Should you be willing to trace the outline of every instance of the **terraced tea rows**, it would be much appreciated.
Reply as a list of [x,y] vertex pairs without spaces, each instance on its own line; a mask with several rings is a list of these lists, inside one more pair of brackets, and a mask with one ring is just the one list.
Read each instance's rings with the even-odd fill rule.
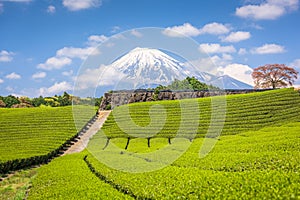
[[[224,111],[223,97],[217,97],[176,101],[148,102],[118,107],[113,111],[105,125],[90,141],[87,151],[57,158],[47,165],[41,167],[29,193],[28,199],[194,199],[300,199],[300,179],[299,175],[300,165],[300,118],[299,113],[300,98],[299,93],[291,89],[278,90],[252,94],[227,96],[226,118],[218,114]],[[180,158],[156,171],[140,173],[121,172],[127,167],[134,169],[138,166],[148,167],[164,164],[173,155],[185,148],[187,143],[189,147]],[[217,138],[204,138],[213,117],[213,126],[222,128],[222,120],[225,121],[221,136]],[[215,148],[203,159],[199,155],[199,151],[206,140],[216,142]],[[155,155],[148,157],[148,153],[164,149],[165,161]],[[191,133],[190,129],[191,125],[197,125],[195,131],[196,139],[190,140]],[[103,155],[110,161],[116,160],[115,166],[108,166],[104,164]],[[180,110],[180,106],[184,105],[188,112]],[[151,138],[151,143],[148,147],[146,138]],[[123,131],[118,127],[121,123],[126,131]],[[201,112],[196,115],[196,108],[200,108]],[[128,120],[131,118],[140,128]],[[104,132],[109,139],[109,143],[105,145],[107,141]],[[174,138],[179,131],[180,138]],[[131,114],[126,114],[128,107]],[[129,146],[127,138],[131,138]],[[213,109],[217,114],[211,114]]]
[[126,199],[133,199],[133,198],[115,190],[112,186],[101,181],[95,176],[89,170],[86,164],[83,159],[84,154],[75,154],[71,155],[68,155],[58,158],[50,163],[49,165],[42,167],[39,171],[39,177],[33,180],[34,187],[30,190],[30,194],[28,198],[30,200],[37,199],[35,200],[46,199],[59,199],[63,200],[68,199],[78,199],[82,200],[97,199],[105,199],[109,200],[113,199],[117,199],[121,200]]
[[[77,135],[77,131],[74,125],[73,115],[71,106],[67,107],[53,108],[8,109],[0,109],[1,126],[0,127],[0,174],[13,169],[23,168],[32,164],[38,164],[42,162],[47,162],[48,159],[56,155],[60,150],[64,148],[65,144],[70,142]],[[79,126],[83,126],[92,116],[88,112],[81,112],[81,122],[78,122]],[[81,109],[84,111],[86,107],[82,106]]]
[[[87,197],[93,199],[102,199],[111,198],[107,193],[116,195],[115,199],[119,199],[120,191],[126,195],[121,198],[151,199],[296,199],[300,197],[299,185],[300,181],[299,173],[300,167],[300,122],[294,122],[278,127],[269,127],[256,131],[251,131],[229,136],[221,136],[213,151],[203,159],[199,158],[199,151],[204,139],[200,138],[195,139],[186,153],[171,165],[157,171],[144,173],[125,173],[106,166],[88,152],[83,152],[79,155],[71,155],[67,158],[63,157],[53,161],[50,165],[44,166],[39,170],[39,174],[33,182],[33,188],[29,194],[29,199],[50,198],[71,199],[77,196],[84,199],[82,188]],[[154,151],[169,144],[161,138],[153,138],[153,145],[146,150],[144,141],[140,139],[134,139],[134,144],[129,147],[128,152]],[[124,146],[125,139],[111,139],[115,145]],[[130,160],[133,154],[123,152],[124,160]],[[137,158],[137,164],[146,164],[150,161]],[[111,152],[111,157],[119,156],[121,152]],[[85,167],[83,163],[84,155],[87,155]],[[100,185],[108,183],[112,186],[110,187]],[[104,151],[110,151],[109,147]],[[85,180],[79,183],[79,179]],[[77,184],[83,186],[78,188]],[[150,162],[157,162],[152,159]],[[91,176],[90,171],[95,175]],[[171,150],[168,154],[173,154]],[[94,177],[99,177],[97,181]]]
[[275,91],[270,91],[259,93],[255,93],[244,95],[235,95],[224,97],[219,97],[173,101],[151,102],[132,104],[116,107],[105,123],[102,129],[105,134],[108,138],[128,138],[141,137],[148,138],[157,137],[172,138],[176,136],[187,138],[193,138],[193,127],[197,126],[196,137],[203,137],[207,134],[209,127],[222,130],[222,135],[231,135],[250,130],[256,130],[269,125],[278,124],[289,121],[294,121],[298,116],[300,109],[300,102],[299,93],[291,89],[283,89]]

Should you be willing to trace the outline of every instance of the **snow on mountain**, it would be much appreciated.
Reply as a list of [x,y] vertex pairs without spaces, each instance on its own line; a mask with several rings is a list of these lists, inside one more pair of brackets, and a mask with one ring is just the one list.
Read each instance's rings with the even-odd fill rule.
[[253,89],[253,86],[247,84],[231,77],[227,75],[223,75],[223,76],[216,77],[216,78],[210,81],[211,84],[219,87],[223,87],[225,89]]
[[[182,80],[188,76],[195,76],[199,80],[203,82],[210,83],[220,83],[220,81],[224,81],[224,88],[227,89],[245,89],[250,87],[248,85],[228,76],[218,77],[208,73],[191,70],[180,62],[172,57],[161,51],[157,49],[143,48],[137,47],[119,58],[110,65],[110,68],[113,70],[123,74],[123,80],[130,81],[135,83],[135,87],[144,88],[148,87],[152,85],[158,85],[160,84],[165,85],[169,84],[176,79]],[[121,83],[121,84],[125,85],[127,83]]]
[[121,72],[129,79],[137,80],[141,78],[146,81],[150,81],[156,83],[169,83],[176,78],[179,79],[183,79],[188,75],[188,71],[184,69],[180,62],[159,50],[155,49],[143,48],[135,48],[111,64],[114,70]]

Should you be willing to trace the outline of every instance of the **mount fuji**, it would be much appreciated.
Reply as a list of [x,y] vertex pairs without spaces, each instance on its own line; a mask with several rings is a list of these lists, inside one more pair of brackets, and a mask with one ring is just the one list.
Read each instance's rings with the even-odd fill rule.
[[197,78],[199,81],[204,82],[208,84],[212,84],[221,88],[228,89],[249,89],[254,87],[247,84],[237,80],[229,76],[222,76],[218,77],[214,75],[204,72],[193,70],[189,67],[186,66],[181,62],[172,57],[158,49],[145,48],[141,48],[137,47],[126,54],[122,56],[110,64],[109,68],[123,75],[123,80],[129,80],[135,83],[140,88],[146,88],[156,86],[160,84],[163,85],[167,85],[171,83],[174,79],[183,80],[188,76]]

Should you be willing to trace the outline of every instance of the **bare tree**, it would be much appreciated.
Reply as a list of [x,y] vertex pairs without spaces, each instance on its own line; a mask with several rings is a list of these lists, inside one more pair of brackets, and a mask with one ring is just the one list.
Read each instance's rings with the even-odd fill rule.
[[255,87],[256,88],[271,88],[275,89],[276,88],[285,87],[289,85],[292,86],[294,82],[297,78],[298,72],[294,69],[289,67],[284,64],[269,64],[255,68],[253,72],[252,73],[252,78],[254,79]]

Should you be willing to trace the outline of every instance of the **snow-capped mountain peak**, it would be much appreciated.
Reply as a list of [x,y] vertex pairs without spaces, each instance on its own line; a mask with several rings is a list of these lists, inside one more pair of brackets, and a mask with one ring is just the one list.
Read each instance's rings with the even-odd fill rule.
[[143,48],[137,47],[118,59],[118,60],[114,61],[111,65],[114,69],[125,74],[127,78],[131,79],[142,78],[147,81],[156,82],[159,84],[162,83],[167,83],[172,82],[175,78],[179,79],[184,78],[188,75],[184,69],[184,66],[181,65],[180,62],[163,52],[157,49]]
[[248,85],[228,76],[220,77],[204,72],[198,71],[200,70],[191,69],[172,57],[162,51],[158,49],[148,48],[143,48],[137,47],[130,51],[113,62],[109,67],[113,70],[121,74],[124,82],[126,83],[122,82],[121,86],[128,82],[134,83],[134,87],[139,87],[147,85],[149,86],[154,85],[168,85],[176,79],[183,80],[188,76],[192,77],[192,76],[196,77],[199,81],[218,86],[223,89],[223,82],[224,84],[224,89],[244,89],[252,87]]

